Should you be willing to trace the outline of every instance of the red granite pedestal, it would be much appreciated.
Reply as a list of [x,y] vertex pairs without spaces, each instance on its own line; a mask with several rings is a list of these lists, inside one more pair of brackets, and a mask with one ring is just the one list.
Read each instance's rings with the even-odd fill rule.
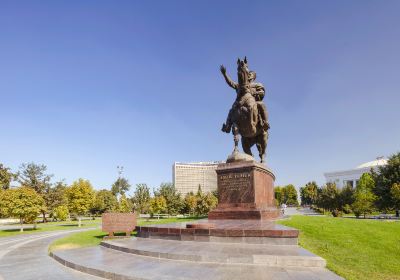
[[216,220],[238,219],[243,220],[251,219],[254,220],[272,220],[280,217],[280,212],[276,206],[274,196],[274,185],[275,175],[265,165],[252,161],[242,161],[240,162],[224,163],[219,165],[216,170],[218,178],[218,188],[219,202],[217,208],[210,212],[208,216],[209,221]]
[[184,241],[198,241],[265,244],[280,245],[297,245],[298,230],[275,224],[274,220],[280,217],[280,212],[276,206],[274,196],[274,184],[275,176],[265,165],[252,161],[240,161],[229,163],[220,164],[217,169],[219,203],[216,209],[209,213],[208,219],[184,223],[177,223],[160,225],[142,226],[136,227],[138,237],[149,238],[170,239]]

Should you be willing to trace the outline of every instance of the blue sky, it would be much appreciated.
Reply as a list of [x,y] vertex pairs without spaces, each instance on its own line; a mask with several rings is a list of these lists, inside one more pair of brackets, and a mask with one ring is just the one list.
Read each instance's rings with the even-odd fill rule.
[[108,188],[117,176],[116,165],[125,166],[124,174],[132,184],[145,182],[153,187],[172,179],[172,162],[177,161],[201,161],[224,160],[232,150],[232,136],[221,132],[220,128],[235,97],[235,93],[227,86],[219,72],[219,65],[224,64],[233,78],[236,58],[247,55],[250,67],[267,89],[266,102],[270,116],[271,127],[267,153],[267,162],[277,175],[276,184],[294,183],[298,187],[311,180],[324,183],[323,172],[351,168],[382,155],[387,156],[400,150],[400,78],[400,16],[400,1],[382,1],[81,1],[0,1],[0,91],[2,134],[0,138],[0,162],[16,170],[22,162],[45,163],[58,180],[65,178],[68,183],[80,177],[89,179],[96,188]]

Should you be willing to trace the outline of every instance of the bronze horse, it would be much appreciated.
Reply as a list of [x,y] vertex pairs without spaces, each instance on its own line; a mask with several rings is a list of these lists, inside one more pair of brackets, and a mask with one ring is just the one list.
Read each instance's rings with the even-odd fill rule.
[[234,136],[235,148],[236,152],[239,140],[239,135],[241,135],[242,147],[245,153],[252,156],[251,147],[256,144],[261,161],[264,162],[265,153],[267,144],[268,134],[268,130],[263,127],[260,118],[259,110],[257,102],[252,93],[251,86],[249,79],[249,70],[247,64],[247,59],[245,56],[244,60],[237,59],[237,67],[238,83],[233,82],[226,74],[226,70],[224,66],[221,66],[221,71],[225,78],[229,86],[233,87],[237,93],[237,97],[228,116],[227,124],[224,124],[222,131],[229,132],[231,127],[226,125],[230,122],[232,123],[232,132]]

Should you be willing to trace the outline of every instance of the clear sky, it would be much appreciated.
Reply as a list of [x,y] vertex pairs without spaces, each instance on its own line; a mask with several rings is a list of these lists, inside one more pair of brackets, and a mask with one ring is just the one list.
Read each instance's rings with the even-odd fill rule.
[[225,160],[233,147],[232,137],[219,130],[236,95],[226,84],[219,72],[219,65],[224,64],[234,79],[236,57],[247,55],[250,69],[256,71],[258,80],[265,85],[267,92],[265,100],[269,111],[271,127],[266,161],[276,174],[278,184],[292,183],[299,187],[311,180],[324,183],[323,172],[351,168],[382,155],[387,156],[400,150],[400,1],[141,1],[97,1],[0,1],[0,96],[1,112],[0,162],[16,170],[21,163],[31,161],[47,165],[55,180],[65,178],[67,184],[80,177],[89,179],[96,188],[109,188],[117,176],[117,164],[125,167],[124,175],[134,184],[144,182],[153,187],[172,180],[172,162]]

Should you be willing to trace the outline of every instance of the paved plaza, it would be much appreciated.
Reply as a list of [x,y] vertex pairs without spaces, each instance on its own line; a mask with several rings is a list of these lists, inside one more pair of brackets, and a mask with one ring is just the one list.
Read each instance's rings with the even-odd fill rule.
[[87,280],[95,280],[100,278],[69,269],[61,265],[48,256],[48,247],[51,242],[72,232],[64,232],[59,232],[19,235],[14,237],[0,238],[0,280],[31,280],[46,279],[69,280],[76,280],[80,279]]

